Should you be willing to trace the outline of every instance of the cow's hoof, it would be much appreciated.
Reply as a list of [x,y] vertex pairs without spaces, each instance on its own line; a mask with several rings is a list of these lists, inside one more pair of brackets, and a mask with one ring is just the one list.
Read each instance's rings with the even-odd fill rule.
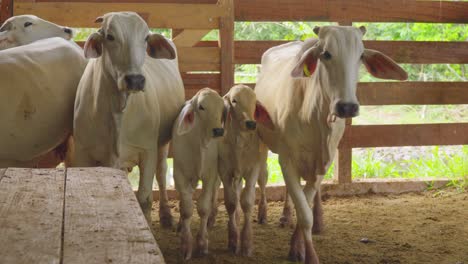
[[173,218],[171,214],[170,213],[168,214],[160,214],[160,224],[162,228],[166,229],[170,229],[172,228],[174,223],[173,222]]
[[290,250],[288,257],[288,260],[294,262],[304,262],[305,259],[304,252],[299,251],[295,250]]
[[252,247],[242,247],[241,251],[241,255],[245,257],[251,257],[252,255],[252,251],[253,253]]
[[207,227],[208,229],[212,229],[214,226],[216,222],[216,214],[211,214],[208,219],[207,223]]
[[279,221],[280,222],[279,226],[283,228],[288,227],[292,227],[293,225],[291,218],[291,217],[286,216],[282,216]]
[[240,250],[236,242],[235,244],[233,241],[229,241],[228,248],[229,251],[233,254],[239,254]]

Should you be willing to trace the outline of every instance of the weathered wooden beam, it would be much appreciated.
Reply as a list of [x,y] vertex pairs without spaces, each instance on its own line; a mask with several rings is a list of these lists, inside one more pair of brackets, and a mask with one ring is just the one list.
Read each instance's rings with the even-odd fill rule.
[[380,1],[370,0],[291,0],[287,1],[279,0],[236,0],[236,21],[330,21],[335,22],[342,21],[365,22],[423,22],[446,23],[468,23],[468,3],[459,1],[428,1],[406,0],[384,0]]
[[107,168],[69,168],[67,172],[66,192],[63,255],[63,263],[86,263],[90,264],[107,263],[164,263],[163,257],[159,249],[128,181],[126,173],[119,170]]
[[394,125],[355,125],[346,130],[340,144],[340,148],[358,148],[381,147],[414,146],[449,145],[468,145],[468,123],[449,123],[447,124],[416,124]]
[[220,18],[219,36],[219,40],[221,49],[221,94],[224,95],[233,86],[234,82],[234,58],[235,54],[234,47],[234,0],[220,0],[221,5],[226,11],[224,16]]
[[[442,63],[455,64],[459,64],[468,63],[468,42],[419,41],[364,41],[364,46],[367,48],[378,50],[384,53],[399,63],[426,64],[438,64]],[[267,50],[272,47],[283,44],[289,41],[235,41],[235,64],[260,64],[262,54]]]
[[16,169],[8,168],[0,182],[0,245],[0,258],[2,263],[60,263],[61,257],[61,248],[64,193],[65,169]]
[[209,29],[185,29],[178,33],[176,37],[173,37],[173,41],[177,47],[192,47],[196,44],[207,34],[212,30]]
[[[337,150],[337,152],[334,163],[335,165],[333,179],[339,183],[348,183],[352,182],[352,148],[342,147]],[[353,120],[349,117],[346,121],[345,131],[350,129]]]
[[1,0],[0,3],[0,24],[3,24],[5,21],[6,20],[13,15],[13,0]]
[[[345,196],[363,194],[399,194],[409,192],[419,192],[427,190],[429,186],[434,189],[443,188],[451,181],[446,179],[420,178],[418,179],[365,179],[355,180],[351,183],[340,184],[327,180],[323,181],[321,185],[321,191],[323,196]],[[284,201],[285,187],[284,185],[270,185],[266,187],[267,199],[269,201]],[[178,200],[178,193],[173,189],[167,190],[169,199],[174,200]],[[223,199],[223,190],[221,187],[218,191],[218,197],[221,202]],[[194,200],[201,194],[201,189],[196,189],[194,193]],[[159,196],[159,191],[154,189],[153,196],[157,199]],[[256,198],[260,197],[260,192],[258,188],[256,190]]]
[[106,3],[98,2],[94,3],[76,2],[39,2],[37,3],[26,0],[21,1],[18,0],[14,2],[13,15],[29,14],[33,14],[50,21],[63,25],[74,27],[98,27],[94,22],[96,17],[100,16],[108,12],[132,10],[140,14],[146,21],[150,27],[165,28],[204,29],[215,29],[219,27],[219,17],[225,16],[224,9],[218,5],[208,4],[173,4],[159,3],[128,3],[124,2],[116,3]]

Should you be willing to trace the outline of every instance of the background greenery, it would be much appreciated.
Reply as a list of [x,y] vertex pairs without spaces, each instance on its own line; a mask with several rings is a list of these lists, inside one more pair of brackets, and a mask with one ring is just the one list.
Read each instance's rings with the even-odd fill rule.
[[[426,147],[385,148],[373,149],[353,149],[352,173],[354,178],[394,178],[441,177],[453,179],[452,184],[461,188],[467,187],[468,167],[468,146],[443,147],[434,146]],[[468,105],[403,105],[399,106],[362,106],[361,115],[353,120],[353,124],[394,124],[427,123],[451,123],[468,121]],[[458,24],[400,23],[354,23],[355,26],[365,25],[368,31],[363,39],[370,40],[440,41],[468,41],[468,26]],[[314,26],[323,26],[331,23],[297,22],[271,22],[267,23],[253,22],[238,22],[235,27],[235,40],[302,40],[316,36],[313,32]],[[435,64],[403,64],[403,68],[409,73],[409,81],[468,81],[467,65]],[[255,83],[260,65],[236,65],[235,73],[237,83]],[[276,184],[283,182],[280,168],[277,159],[277,155],[271,154],[268,161],[270,176],[270,183]],[[76,40],[84,40],[95,29],[77,29]],[[361,68],[361,81],[370,82],[377,81]],[[214,30],[205,36],[204,40],[217,40],[218,32]],[[131,176],[132,182],[136,185],[138,169],[136,167]],[[169,37],[171,33],[169,29],[153,30]],[[333,168],[331,168],[326,178],[331,178]],[[169,173],[169,184],[171,182]],[[170,173],[172,167],[170,163]]]

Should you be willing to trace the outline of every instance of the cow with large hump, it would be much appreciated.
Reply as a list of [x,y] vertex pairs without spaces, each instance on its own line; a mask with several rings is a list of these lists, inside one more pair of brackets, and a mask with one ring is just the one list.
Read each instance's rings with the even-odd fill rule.
[[[271,130],[259,128],[260,137],[272,151],[279,154],[279,160],[288,191],[296,208],[297,224],[291,239],[289,257],[292,261],[305,261],[305,263],[320,263],[312,242],[312,226],[315,221],[312,208],[323,177],[332,161],[345,128],[345,118],[351,118],[359,115],[359,105],[356,94],[359,66],[363,63],[372,75],[378,78],[401,80],[407,79],[407,73],[388,57],[378,51],[365,49],[362,40],[366,31],[364,27],[336,26],[314,27],[314,32],[318,35],[318,39],[310,39],[304,42],[298,41],[274,47],[266,51],[262,57],[262,68],[255,90],[258,98],[271,115],[276,130]],[[305,186],[301,187],[301,179],[305,180]]]
[[35,167],[42,157],[56,148],[68,138],[73,128],[73,108],[76,90],[86,64],[81,48],[75,44],[62,38],[47,38],[27,45],[0,51],[0,85],[1,89],[0,118],[2,122],[2,129],[0,129],[0,167]]
[[135,12],[113,12],[97,18],[96,22],[101,24],[101,29],[89,36],[84,47],[85,57],[91,58],[80,82],[75,103],[74,131],[75,147],[75,166],[106,166],[125,169],[138,165],[140,169],[140,177],[137,198],[147,219],[151,219],[153,177],[155,172],[160,190],[160,218],[163,225],[170,226],[172,221],[165,188],[167,145],[171,137],[172,126],[184,102],[184,89],[178,65],[175,45],[170,40],[159,34],[152,34],[144,20]]
[[62,26],[56,24],[33,15],[17,15],[19,16],[14,16],[6,20],[0,28],[0,50],[25,45],[35,41],[47,38],[58,37],[68,40],[72,39],[73,35],[72,29]]

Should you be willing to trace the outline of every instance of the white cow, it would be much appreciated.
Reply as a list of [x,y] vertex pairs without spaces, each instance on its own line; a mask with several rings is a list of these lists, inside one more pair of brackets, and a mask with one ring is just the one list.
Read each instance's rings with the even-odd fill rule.
[[192,255],[192,237],[190,225],[191,218],[193,211],[193,203],[192,198],[194,189],[197,187],[199,179],[203,181],[202,192],[197,202],[197,210],[200,217],[200,228],[197,237],[197,252],[201,255],[206,255],[208,252],[208,239],[207,224],[213,205],[212,200],[213,194],[216,190],[218,179],[217,163],[218,159],[217,144],[218,140],[214,140],[224,135],[223,122],[225,109],[223,100],[217,92],[208,88],[204,88],[197,93],[193,98],[186,103],[174,125],[172,142],[174,165],[174,176],[175,186],[180,196],[180,222],[181,250],[184,260],[190,259]]
[[[267,151],[266,146],[261,143],[257,133],[257,124],[268,129],[274,129],[270,116],[260,102],[256,100],[256,96],[254,92],[251,88],[244,85],[235,85],[224,97],[227,106],[226,131],[226,136],[218,143],[219,159],[219,174],[224,186],[224,202],[229,216],[228,229],[228,248],[234,253],[240,253],[245,256],[252,256],[252,236],[251,217],[252,211],[255,201],[255,187],[259,174],[266,174],[266,167]],[[244,213],[244,224],[240,238],[236,215],[239,199]],[[242,190],[242,180],[245,180],[245,186]],[[241,242],[239,248],[239,237]]]
[[0,51],[0,85],[1,89],[0,118],[2,122],[2,129],[0,129],[0,167],[16,166],[21,167],[35,167],[40,156],[49,152],[65,141],[72,131],[73,117],[73,106],[77,87],[86,64],[81,48],[74,43],[65,40],[61,38],[48,38],[27,45]]
[[0,28],[0,50],[25,45],[41,39],[56,37],[60,37],[69,40],[73,37],[73,33],[72,29],[49,22],[33,15],[19,15],[7,19]]
[[[327,26],[322,28],[316,27],[313,31],[319,36],[318,40],[312,39],[305,42],[294,42],[271,48],[262,56],[262,70],[255,90],[258,98],[264,105],[271,115],[276,128],[274,131],[260,128],[260,136],[272,151],[279,154],[279,160],[287,188],[296,208],[297,222],[296,228],[291,240],[289,256],[292,261],[303,260],[307,263],[319,263],[312,241],[313,214],[311,208],[313,201],[322,179],[333,158],[345,127],[345,118],[358,116],[359,108],[356,93],[359,66],[362,62],[372,75],[379,78],[405,80],[408,75],[396,63],[382,53],[364,48],[362,38],[366,28]],[[302,189],[300,182],[301,178],[307,182]]]
[[172,126],[184,102],[184,89],[178,66],[175,45],[160,34],[151,34],[145,21],[134,12],[119,12],[109,13],[96,19],[102,25],[99,31],[90,35],[85,44],[85,56],[92,59],[88,64],[79,85],[75,105],[74,130],[76,166],[107,166],[119,168],[131,168],[137,164],[140,169],[140,179],[137,197],[148,221],[151,217],[153,174],[156,173],[162,196],[160,202],[160,215],[162,222],[171,222],[170,209],[167,204],[167,197],[165,191],[165,177],[167,145],[171,137]]

